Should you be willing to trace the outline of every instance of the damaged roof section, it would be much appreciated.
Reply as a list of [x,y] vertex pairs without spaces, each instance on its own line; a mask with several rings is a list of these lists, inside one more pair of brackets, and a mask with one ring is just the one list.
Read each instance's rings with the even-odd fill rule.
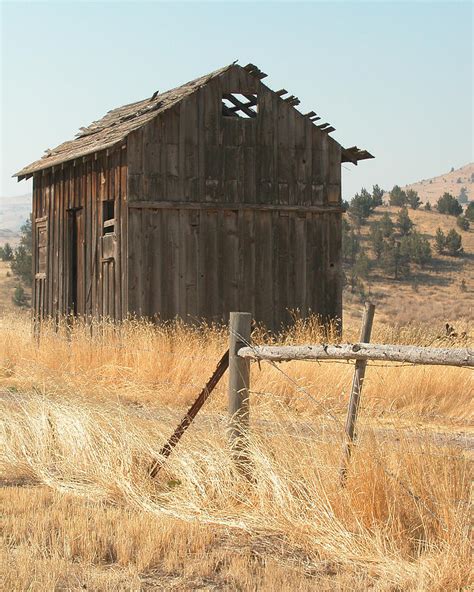
[[[93,122],[88,127],[82,127],[74,139],[63,143],[53,149],[46,150],[44,156],[38,160],[26,166],[15,174],[19,181],[30,177],[36,172],[52,167],[105,150],[113,148],[123,143],[131,132],[141,127],[160,114],[176,105],[185,98],[204,86],[211,80],[235,65],[234,63],[175,88],[162,93],[156,91],[151,98],[125,105],[109,111],[103,118]],[[347,149],[342,148],[342,162],[351,162],[355,164],[360,160],[374,158],[370,153],[355,146]],[[328,123],[316,125],[317,121],[321,119],[313,110],[304,115],[319,129],[329,134],[336,129]],[[300,103],[299,99],[293,95],[283,97],[288,93],[284,88],[275,93],[294,108]],[[243,68],[252,75],[261,80],[268,76],[253,64],[248,64]]]

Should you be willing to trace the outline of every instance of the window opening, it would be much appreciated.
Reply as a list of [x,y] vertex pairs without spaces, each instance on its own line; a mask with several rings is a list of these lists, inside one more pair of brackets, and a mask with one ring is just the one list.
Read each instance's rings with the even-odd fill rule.
[[222,115],[226,117],[256,118],[258,109],[257,104],[257,94],[251,94],[229,93],[224,93],[222,97]]
[[114,234],[115,224],[115,207],[114,200],[107,200],[103,202],[103,235],[110,234]]

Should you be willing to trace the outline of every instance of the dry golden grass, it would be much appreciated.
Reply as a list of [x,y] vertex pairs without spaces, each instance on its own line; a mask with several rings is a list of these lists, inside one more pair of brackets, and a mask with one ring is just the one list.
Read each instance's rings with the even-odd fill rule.
[[[252,368],[252,432],[250,443],[254,481],[249,482],[230,460],[225,431],[225,379],[154,481],[146,471],[187,406],[211,373],[227,342],[226,330],[218,327],[188,327],[178,324],[161,327],[134,321],[118,327],[104,324],[91,330],[79,323],[56,331],[45,325],[39,344],[32,338],[29,323],[13,316],[0,323],[0,354],[2,373],[0,472],[5,486],[1,489],[4,579],[7,590],[160,590],[461,590],[473,583],[470,572],[469,517],[470,456],[466,450],[473,411],[473,372],[467,368],[369,367],[363,395],[359,443],[353,457],[346,489],[340,489],[338,478],[343,418],[353,367],[349,364],[292,363],[276,367],[264,364]],[[446,345],[435,328],[376,326],[372,341]],[[325,338],[314,319],[298,323],[277,339],[286,343],[318,342]],[[256,342],[268,342],[271,338],[260,330],[253,335]],[[348,326],[344,340],[355,340],[358,330]],[[451,345],[473,345],[470,339]]]

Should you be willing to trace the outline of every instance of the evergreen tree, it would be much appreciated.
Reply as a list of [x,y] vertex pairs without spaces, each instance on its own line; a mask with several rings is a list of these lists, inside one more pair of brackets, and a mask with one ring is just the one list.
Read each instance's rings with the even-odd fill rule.
[[421,201],[418,194],[415,190],[410,189],[406,192],[406,196],[407,202],[410,207],[415,210],[418,209],[421,204]]
[[352,218],[357,225],[362,225],[373,212],[374,208],[372,197],[368,191],[364,188],[362,188],[360,193],[356,194],[350,203],[348,212],[350,217]]
[[342,247],[343,257],[346,262],[352,265],[354,264],[357,255],[360,249],[360,240],[358,236],[351,227],[345,218],[343,218],[342,235]]
[[442,230],[438,227],[435,237],[435,248],[437,252],[437,253],[442,254],[444,251],[446,244],[446,237]]
[[408,276],[410,271],[409,266],[409,256],[405,245],[402,245],[402,241],[396,241],[393,237],[385,242],[384,248],[383,259],[384,268],[385,268],[388,274],[392,276],[394,280],[398,280]]
[[402,251],[406,252],[410,260],[423,267],[431,262],[432,258],[431,247],[429,241],[418,232],[415,230],[410,235],[403,237],[401,241],[402,245]]
[[13,250],[9,243],[8,242],[2,247],[0,247],[0,259],[3,261],[11,261],[13,258],[13,254],[14,256]]
[[438,199],[437,208],[440,213],[445,214],[456,216],[461,215],[463,211],[462,207],[456,199],[450,194],[446,192],[442,197]]
[[431,205],[429,201],[428,200],[425,204],[424,209],[426,211],[431,211]]
[[384,237],[382,229],[379,223],[372,223],[370,229],[370,233],[369,237],[371,244],[372,249],[374,254],[377,261],[381,258],[383,252],[384,246]]
[[383,205],[383,200],[384,190],[380,188],[378,184],[374,184],[372,190],[372,200],[374,208]]
[[391,191],[389,197],[389,202],[391,206],[405,206],[407,202],[407,197],[405,192],[396,184]]
[[457,219],[457,225],[460,229],[464,231],[468,231],[470,227],[470,225],[469,220],[465,217],[467,216],[458,216]]
[[468,205],[466,209],[464,214],[465,216],[469,221],[474,222],[474,201],[471,201]]
[[384,238],[388,238],[392,236],[394,232],[394,224],[391,219],[389,214],[386,211],[381,218],[380,221],[380,227],[382,231]]
[[366,280],[368,278],[370,269],[370,261],[366,254],[364,250],[361,249],[353,265],[351,266],[349,274],[349,280],[352,294],[358,290],[361,291],[363,290],[363,280]]
[[461,235],[457,233],[454,229],[451,229],[446,236],[446,251],[448,255],[454,256],[458,256],[463,253],[462,240]]
[[411,231],[413,227],[413,223],[409,217],[407,208],[405,207],[399,211],[397,218],[397,226],[401,235],[404,236],[408,235]]
[[468,203],[468,196],[466,187],[463,186],[461,189],[457,199],[459,203],[464,204]]

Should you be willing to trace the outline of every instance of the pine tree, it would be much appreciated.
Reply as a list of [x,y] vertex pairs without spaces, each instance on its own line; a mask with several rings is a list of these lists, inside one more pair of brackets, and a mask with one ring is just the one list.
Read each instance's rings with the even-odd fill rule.
[[431,204],[428,200],[425,204],[424,209],[426,211],[431,211],[432,207],[431,209]]
[[343,218],[342,237],[342,246],[343,258],[347,263],[354,264],[357,255],[360,249],[360,240],[358,236],[351,227],[345,218]]
[[380,227],[382,231],[384,238],[388,238],[392,236],[394,232],[394,224],[391,219],[389,214],[386,211],[381,218],[380,221]]
[[438,227],[435,237],[435,248],[437,252],[437,253],[441,254],[444,252],[446,244],[446,237],[442,230]]
[[370,233],[369,237],[370,239],[372,250],[374,254],[377,261],[381,258],[383,252],[384,246],[384,237],[382,229],[379,223],[373,223],[370,229]]
[[464,204],[468,203],[468,201],[469,201],[466,187],[463,186],[461,189],[457,199],[459,203]]
[[0,247],[0,259],[3,261],[11,261],[13,258],[13,254],[14,256],[13,250],[10,244],[8,242],[2,247]]
[[355,293],[357,289],[361,292],[363,289],[363,281],[361,280],[366,280],[368,278],[370,270],[370,261],[366,254],[364,250],[361,249],[355,261],[354,265],[352,265],[350,270],[349,279],[350,284],[352,293]]
[[389,196],[389,202],[391,206],[405,206],[407,202],[407,197],[405,192],[396,184],[392,189]]
[[418,194],[415,190],[411,189],[406,192],[406,196],[407,202],[410,207],[415,210],[418,209],[421,204],[421,201]]
[[449,193],[445,192],[442,197],[438,199],[437,204],[437,208],[440,213],[456,216],[461,215],[463,211],[462,207],[458,201]]
[[397,241],[392,238],[385,243],[383,258],[384,267],[389,275],[393,276],[393,280],[398,280],[408,276],[410,271],[409,266],[409,256],[405,245],[402,245],[402,241]]
[[413,223],[409,217],[407,208],[405,207],[399,211],[397,218],[397,224],[399,231],[402,236],[405,236],[409,234],[414,226]]
[[351,201],[348,210],[349,215],[357,225],[362,225],[373,212],[374,208],[372,197],[368,191],[364,188],[362,188],[360,193],[356,194]]
[[374,184],[372,190],[372,200],[374,207],[382,206],[383,204],[383,200],[384,190],[380,188],[378,184]]
[[458,216],[457,219],[457,225],[460,229],[464,231],[468,231],[470,227],[470,223],[466,216]]
[[411,261],[423,267],[432,261],[432,256],[430,242],[417,231],[413,231],[410,235],[402,238],[402,250],[405,249]]
[[458,256],[463,253],[462,240],[461,235],[457,233],[454,229],[451,229],[446,236],[446,251],[448,255],[454,256]]
[[474,222],[474,201],[471,201],[468,205],[464,213],[465,216],[469,221]]

